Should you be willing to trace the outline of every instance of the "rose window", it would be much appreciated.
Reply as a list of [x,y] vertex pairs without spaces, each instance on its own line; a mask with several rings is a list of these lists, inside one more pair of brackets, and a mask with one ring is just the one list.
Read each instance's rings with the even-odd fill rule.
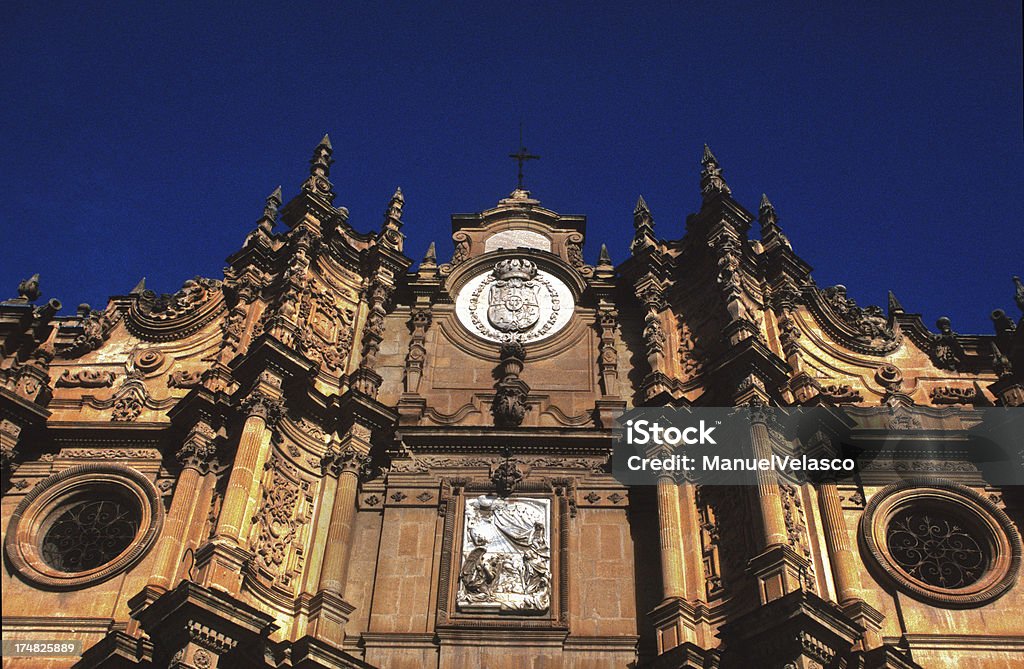
[[865,509],[860,525],[861,546],[866,551],[866,563],[879,580],[932,605],[956,608],[980,606],[1003,595],[1015,584],[1022,559],[1022,548],[1019,533],[1006,514],[991,501],[974,490],[962,485],[923,479],[905,481],[888,486],[874,493]]
[[987,568],[989,559],[978,536],[962,522],[925,513],[910,513],[894,518],[890,523],[887,533],[888,548],[896,565],[913,578],[937,587],[954,589],[966,587],[978,581]]
[[112,496],[112,499],[80,500],[58,509],[41,542],[40,553],[46,564],[59,571],[68,573],[83,572],[111,562],[131,544],[138,534],[140,520],[137,506]]

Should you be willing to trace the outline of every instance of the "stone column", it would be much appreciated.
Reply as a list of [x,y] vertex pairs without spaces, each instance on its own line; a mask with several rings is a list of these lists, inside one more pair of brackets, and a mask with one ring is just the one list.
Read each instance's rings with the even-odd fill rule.
[[703,553],[700,535],[700,524],[696,502],[696,488],[694,484],[688,481],[684,481],[678,487],[682,560],[684,568],[684,590],[686,599],[692,601],[705,599],[705,588],[703,568]]
[[270,430],[283,413],[283,402],[257,389],[242,401],[242,407],[246,416],[222,505],[216,536],[230,541],[240,546],[244,544],[247,526],[246,512],[250,506],[250,498],[254,496],[254,487],[259,485],[259,475],[267,456],[265,447],[270,435]]
[[183,549],[187,541],[187,534],[196,511],[196,503],[216,450],[214,442],[215,432],[209,424],[200,421],[193,428],[176,455],[182,465],[171,502],[156,549],[156,556],[152,574],[147,584],[160,591],[165,591],[174,587]]
[[359,472],[368,459],[371,431],[369,427],[355,423],[341,440],[336,436],[325,452],[323,459],[325,493],[322,502],[326,503],[333,497],[317,591],[311,602],[308,630],[312,636],[331,643],[340,644],[344,639],[344,628],[354,608],[343,599],[350,555],[359,481]]
[[350,550],[352,527],[356,509],[356,498],[359,480],[359,470],[365,459],[370,445],[358,437],[354,437],[350,432],[345,441],[336,446],[332,445],[324,456],[325,469],[336,478],[336,489],[327,536],[327,546],[321,571],[318,589],[330,591],[343,596]]
[[[670,474],[662,474],[657,485],[657,493],[663,600],[648,614],[655,628],[659,656],[681,646],[687,646],[684,656],[702,652],[695,644],[697,640],[697,611],[691,591],[693,584],[691,577],[693,556],[684,555],[684,546],[687,541],[683,533],[688,530],[687,510],[681,509],[680,487]],[[688,667],[704,666],[703,664],[685,663],[677,666]],[[700,559],[698,550],[698,564]]]
[[664,600],[685,598],[684,570],[681,542],[679,507],[679,492],[675,480],[670,476],[666,475],[659,478],[657,486],[659,531],[662,579]]
[[838,601],[842,604],[860,598],[860,579],[856,567],[848,538],[837,488],[835,482],[823,482],[818,487],[818,497],[821,513],[823,530],[836,588]]
[[862,644],[865,651],[882,646],[881,627],[885,617],[861,598],[861,582],[859,572],[849,540],[842,510],[841,502],[835,482],[822,482],[818,488],[818,498],[821,511],[822,526],[835,584],[838,602],[849,617],[864,628]]
[[[747,568],[757,581],[759,593],[762,604],[774,601],[793,591],[802,589],[801,573],[807,569],[807,560],[788,545],[788,537],[779,484],[774,471],[758,469],[756,473],[758,509],[762,522],[762,552],[749,560]],[[756,459],[767,459],[772,457],[771,437],[767,426],[770,409],[762,403],[756,401],[750,405],[751,435],[753,454]]]
[[[787,534],[779,485],[775,473],[771,470],[758,469],[756,473],[757,493],[763,532],[763,550],[776,545],[787,544]],[[771,458],[772,454],[771,438],[767,427],[768,415],[767,408],[761,405],[751,406],[750,414],[753,455],[758,460]]]

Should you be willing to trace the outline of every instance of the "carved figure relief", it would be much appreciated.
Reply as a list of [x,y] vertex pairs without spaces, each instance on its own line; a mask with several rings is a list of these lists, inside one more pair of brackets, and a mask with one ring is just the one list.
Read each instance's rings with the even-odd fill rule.
[[464,520],[462,559],[456,601],[460,611],[544,612],[548,610],[551,596],[550,499],[520,498],[502,499],[492,496],[483,495],[466,502]]

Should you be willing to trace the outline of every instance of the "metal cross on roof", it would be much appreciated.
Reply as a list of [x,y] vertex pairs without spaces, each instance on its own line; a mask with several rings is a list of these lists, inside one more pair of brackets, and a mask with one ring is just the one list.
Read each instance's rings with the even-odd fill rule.
[[518,175],[517,190],[523,190],[523,183],[524,177],[523,170],[523,166],[526,161],[533,160],[539,160],[540,156],[529,153],[525,146],[523,146],[522,131],[522,124],[520,124],[519,150],[515,153],[509,154],[509,157],[515,159],[518,165]]

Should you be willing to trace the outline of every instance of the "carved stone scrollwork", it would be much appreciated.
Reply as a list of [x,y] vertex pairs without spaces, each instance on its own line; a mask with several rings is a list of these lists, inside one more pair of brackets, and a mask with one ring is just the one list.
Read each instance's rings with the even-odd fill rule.
[[840,327],[832,332],[853,350],[867,354],[880,355],[891,352],[897,348],[900,342],[898,332],[891,326],[880,307],[873,305],[861,308],[852,298],[848,297],[845,286],[837,285],[818,291],[819,300],[817,306],[826,311],[824,325],[828,330],[830,316]]
[[443,264],[439,267],[441,275],[447,275],[457,266],[469,259],[471,247],[471,240],[469,235],[463,231],[456,231],[452,236],[454,243],[454,252],[451,262]]
[[195,372],[187,370],[177,370],[168,375],[168,387],[175,388],[182,388],[186,389],[195,387],[201,382],[202,376],[202,372]]
[[964,388],[960,387],[945,386],[932,389],[930,394],[930,398],[933,404],[962,404],[969,405],[974,404],[980,399],[981,395],[977,387]]
[[836,384],[832,385],[825,385],[820,388],[820,393],[825,396],[833,402],[837,404],[863,402],[863,397],[860,392],[855,390],[849,384]]
[[284,414],[284,403],[281,399],[272,398],[258,391],[252,393],[242,400],[240,405],[242,410],[246,416],[257,416],[261,418],[266,422],[268,426],[274,427]]
[[582,276],[592,276],[594,272],[593,267],[588,266],[583,257],[582,251],[583,235],[577,232],[573,232],[567,238],[565,244],[566,256],[569,264],[579,272]]
[[295,518],[296,509],[300,494],[299,486],[274,466],[271,485],[266,487],[262,505],[256,518],[259,528],[253,548],[260,566],[277,573],[284,563],[295,535],[299,519]]
[[99,388],[112,386],[116,375],[110,371],[85,369],[75,372],[65,369],[55,383],[55,387],[78,388]]

